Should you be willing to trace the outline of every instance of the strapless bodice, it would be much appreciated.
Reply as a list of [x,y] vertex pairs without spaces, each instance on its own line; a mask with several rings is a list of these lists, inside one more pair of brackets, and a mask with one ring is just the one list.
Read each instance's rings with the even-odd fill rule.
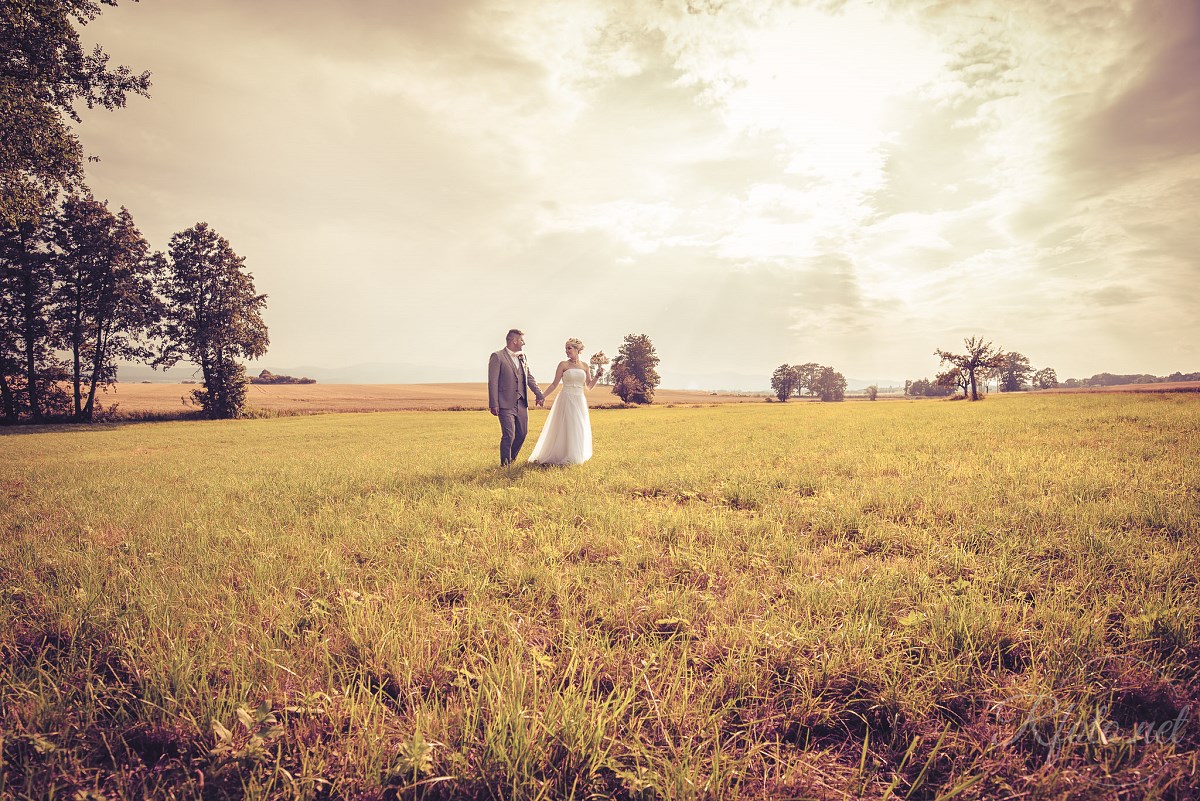
[[581,368],[569,368],[564,371],[562,378],[562,385],[564,389],[582,390],[585,386],[587,375],[586,371]]

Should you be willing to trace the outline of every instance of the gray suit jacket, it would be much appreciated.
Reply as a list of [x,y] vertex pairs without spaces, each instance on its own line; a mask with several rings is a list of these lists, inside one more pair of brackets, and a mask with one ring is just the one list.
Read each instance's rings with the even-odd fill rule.
[[[488,406],[493,409],[517,409],[521,398],[521,385],[517,371],[506,347],[491,354],[488,370]],[[528,361],[526,358],[525,367],[526,381],[528,388],[539,402],[544,400],[543,394],[528,367]],[[528,406],[528,399],[526,394],[525,405]]]

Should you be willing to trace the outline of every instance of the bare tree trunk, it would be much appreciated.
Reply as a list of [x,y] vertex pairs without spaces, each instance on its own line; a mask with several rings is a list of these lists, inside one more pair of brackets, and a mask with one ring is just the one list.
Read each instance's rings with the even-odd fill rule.
[[70,334],[72,354],[72,378],[74,418],[79,421],[82,417],[82,380],[83,364],[82,351],[84,346],[83,339],[83,291],[81,269],[77,262],[74,277],[74,306],[71,312],[71,329]]
[[24,278],[24,294],[23,298],[24,326],[25,368],[31,418],[35,421],[41,421],[42,417],[38,387],[38,379],[36,367],[36,335],[34,329],[35,311],[33,301],[34,285],[34,277],[31,265],[26,265],[27,269]]
[[73,334],[72,340],[73,362],[73,372],[72,376],[73,392],[74,416],[76,420],[82,419],[82,391],[81,387],[82,383],[81,377],[82,369],[81,349],[82,345],[77,334]]
[[102,333],[101,326],[97,331],[97,340],[91,368],[92,369],[90,385],[87,400],[82,414],[84,420],[91,421],[94,414],[94,404],[100,372],[107,343],[107,337]]
[[202,353],[201,362],[201,368],[203,380],[205,397],[204,410],[205,416],[214,417],[213,408],[218,399],[216,375],[219,369],[213,363],[211,355]]
[[0,407],[3,411],[3,416],[0,420],[0,424],[11,424],[17,422],[17,413],[14,395],[2,370],[0,370]]

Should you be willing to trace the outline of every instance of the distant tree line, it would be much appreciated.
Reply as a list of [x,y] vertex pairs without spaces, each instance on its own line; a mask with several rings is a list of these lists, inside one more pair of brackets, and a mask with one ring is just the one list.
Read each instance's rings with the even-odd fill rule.
[[248,383],[269,385],[278,384],[315,384],[317,380],[307,377],[296,377],[285,375],[276,375],[264,369],[256,376],[250,378]]
[[985,390],[994,381],[1001,392],[1009,392],[1058,387],[1058,379],[1053,368],[1034,369],[1027,356],[1015,351],[1007,352],[981,337],[964,338],[964,347],[961,353],[938,349],[934,352],[939,358],[944,369],[932,379],[924,378],[905,381],[905,395],[911,397],[946,397],[961,391],[964,398],[978,401],[981,384]]
[[1084,379],[1069,378],[1064,381],[1061,386],[1068,388],[1102,387],[1135,384],[1172,383],[1177,382],[1200,381],[1200,372],[1189,373],[1185,374],[1177,371],[1167,376],[1157,376],[1146,374],[1122,374],[1100,373]]
[[904,395],[911,397],[944,397],[955,393],[955,386],[947,386],[927,378],[912,380],[905,380]]
[[150,73],[135,74],[124,66],[112,67],[100,46],[85,53],[76,28],[97,18],[103,5],[116,6],[116,0],[46,0],[27,3],[5,3],[0,14],[0,255],[0,423],[60,419],[93,420],[99,406],[96,394],[116,381],[116,360],[128,359],[166,368],[185,358],[199,365],[205,385],[192,394],[210,417],[236,417],[244,402],[246,377],[238,358],[256,358],[265,352],[269,339],[261,315],[267,297],[256,294],[252,278],[227,241],[204,223],[173,235],[167,253],[153,253],[125,207],[116,213],[91,195],[84,182],[84,152],[71,124],[81,122],[77,107],[123,108],[127,94],[148,95]]
[[1014,351],[1006,352],[979,337],[964,339],[964,353],[952,353],[938,349],[935,353],[947,368],[932,380],[922,379],[905,381],[905,394],[911,396],[946,396],[960,389],[966,397],[977,397],[977,385],[995,383],[1000,392],[1012,392],[1064,388],[1106,387],[1133,384],[1146,384],[1200,381],[1200,372],[1184,373],[1178,371],[1166,376],[1101,373],[1085,379],[1070,378],[1060,382],[1054,368],[1035,369],[1026,355]]
[[783,403],[792,396],[815,396],[826,402],[834,402],[844,400],[847,383],[844,376],[830,367],[811,362],[798,365],[783,364],[776,368],[771,378],[771,386],[776,398]]

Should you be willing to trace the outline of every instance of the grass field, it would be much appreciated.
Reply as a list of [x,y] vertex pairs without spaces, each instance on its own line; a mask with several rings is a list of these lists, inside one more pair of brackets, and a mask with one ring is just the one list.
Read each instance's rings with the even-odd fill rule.
[[487,413],[412,412],[24,429],[0,434],[0,797],[23,798],[893,798],[1194,798],[1200,775],[1200,397],[1181,394],[996,396],[980,404],[932,402],[758,404],[595,411],[595,458],[583,467],[546,469],[493,466],[499,427]]

